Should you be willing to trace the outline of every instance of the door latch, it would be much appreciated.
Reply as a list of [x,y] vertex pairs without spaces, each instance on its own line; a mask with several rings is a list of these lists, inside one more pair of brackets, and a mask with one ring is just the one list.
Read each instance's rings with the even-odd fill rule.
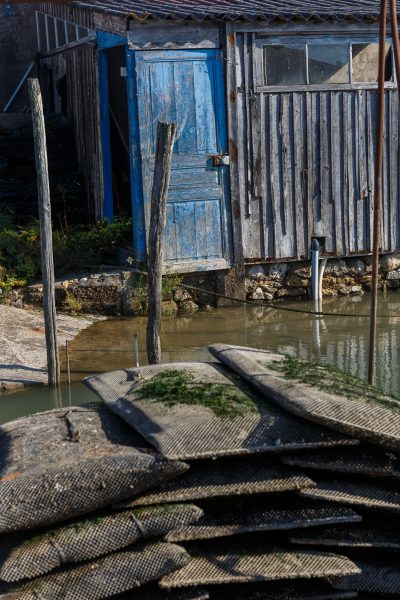
[[221,154],[214,154],[209,156],[210,161],[211,160],[212,164],[214,167],[227,166],[229,165],[229,155]]

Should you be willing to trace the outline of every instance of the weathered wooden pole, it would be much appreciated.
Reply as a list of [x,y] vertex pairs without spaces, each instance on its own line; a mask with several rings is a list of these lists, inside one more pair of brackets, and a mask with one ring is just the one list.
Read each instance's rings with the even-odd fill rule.
[[376,332],[379,257],[381,214],[382,164],[383,166],[383,135],[384,127],[385,93],[384,89],[385,77],[385,54],[386,32],[387,8],[387,0],[381,0],[380,9],[379,63],[377,103],[376,132],[375,180],[374,187],[374,209],[373,232],[373,251],[372,280],[370,322],[369,355],[368,382],[373,385],[375,379]]
[[35,156],[37,177],[39,217],[43,290],[43,300],[48,367],[48,384],[54,387],[58,387],[60,380],[60,368],[58,351],[55,302],[53,253],[52,238],[52,227],[49,180],[45,126],[41,93],[38,79],[28,79],[28,88],[32,115]]
[[159,122],[157,132],[157,144],[151,202],[151,211],[148,242],[148,320],[146,336],[147,348],[147,355],[149,364],[158,364],[161,360],[161,345],[160,340],[161,318],[161,296],[163,253],[163,237],[166,221],[166,207],[171,168],[173,149],[176,131],[176,125],[172,123],[165,123]]

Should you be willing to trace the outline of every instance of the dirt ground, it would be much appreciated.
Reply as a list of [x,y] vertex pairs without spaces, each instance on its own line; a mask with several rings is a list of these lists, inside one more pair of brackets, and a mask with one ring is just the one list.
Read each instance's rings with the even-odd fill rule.
[[[21,389],[30,385],[47,383],[45,333],[43,315],[40,311],[21,309],[0,304],[0,392]],[[58,314],[57,318],[58,326],[58,339],[60,347],[65,345],[66,340],[70,341],[82,330],[89,326],[99,318],[85,315],[83,319],[64,314]]]

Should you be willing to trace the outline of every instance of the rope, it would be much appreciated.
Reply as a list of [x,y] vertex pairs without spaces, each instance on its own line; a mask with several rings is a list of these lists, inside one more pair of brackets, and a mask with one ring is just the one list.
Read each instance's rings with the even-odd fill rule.
[[[224,294],[187,284],[181,283],[181,287],[190,290],[212,295],[212,296],[224,299],[244,305],[261,306],[272,309],[277,310],[302,314],[319,317],[328,317],[361,318],[370,318],[370,313],[341,313],[335,312],[315,311],[285,306],[276,304],[263,300],[240,299]],[[399,319],[400,315],[388,314],[377,315],[378,318],[385,318],[390,319],[392,318]],[[146,277],[148,276],[147,272],[134,269],[131,271]]]

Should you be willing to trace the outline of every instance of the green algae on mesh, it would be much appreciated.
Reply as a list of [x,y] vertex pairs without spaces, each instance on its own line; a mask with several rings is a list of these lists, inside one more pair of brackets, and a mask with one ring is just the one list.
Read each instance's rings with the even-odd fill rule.
[[324,392],[346,397],[347,399],[374,404],[400,414],[400,402],[397,398],[387,395],[380,389],[366,382],[351,374],[336,367],[320,363],[300,360],[285,354],[282,360],[275,360],[270,363],[259,363],[268,368],[276,371],[283,375],[284,379],[293,380],[314,387]]
[[172,369],[161,372],[144,383],[141,389],[141,397],[146,398],[157,399],[167,406],[172,407],[180,404],[206,407],[213,411],[216,416],[224,418],[242,417],[251,414],[258,414],[265,411],[266,406],[264,402],[249,392],[244,393],[240,388],[232,384],[218,384],[210,382],[202,383],[197,381],[191,373]]

